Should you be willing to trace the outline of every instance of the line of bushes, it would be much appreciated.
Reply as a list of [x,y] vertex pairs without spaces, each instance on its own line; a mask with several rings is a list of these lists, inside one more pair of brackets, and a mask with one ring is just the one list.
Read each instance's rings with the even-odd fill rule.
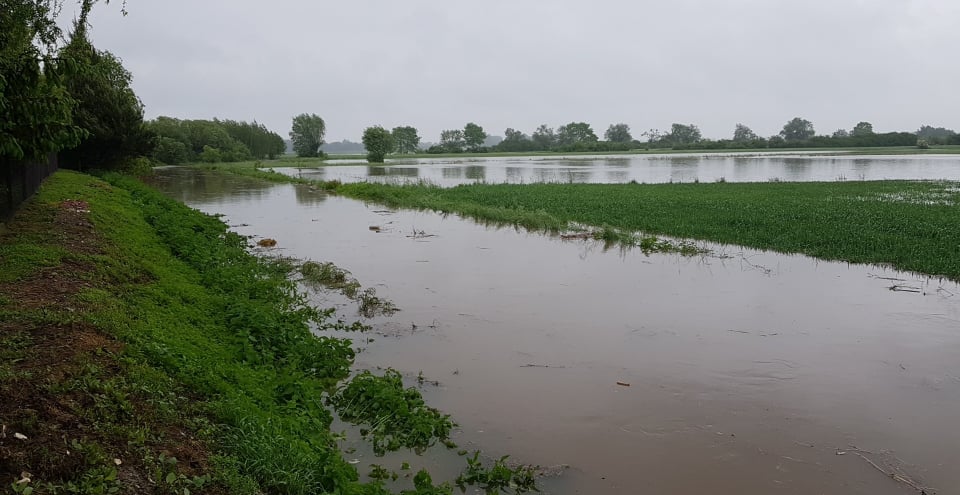
[[217,163],[222,162],[236,162],[257,159],[275,159],[285,152],[286,146],[282,137],[266,128],[263,124],[229,120],[183,120],[162,116],[145,123],[145,128],[157,135],[157,142],[151,156],[158,162],[171,165],[193,162]]

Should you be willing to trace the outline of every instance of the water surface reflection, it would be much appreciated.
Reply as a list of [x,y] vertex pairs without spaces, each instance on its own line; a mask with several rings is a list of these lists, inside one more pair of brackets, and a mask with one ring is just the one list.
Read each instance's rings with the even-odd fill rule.
[[313,169],[276,169],[281,172],[315,179],[354,182],[368,180],[386,182],[425,181],[443,186],[477,182],[500,183],[558,182],[619,183],[634,181],[642,183],[712,181],[750,182],[778,180],[787,181],[822,181],[903,179],[960,180],[960,157],[947,155],[850,156],[738,155],[707,154],[703,155],[637,155],[610,157],[546,158],[542,157],[510,158],[474,158],[459,161],[450,159],[396,160],[392,166],[339,165]]

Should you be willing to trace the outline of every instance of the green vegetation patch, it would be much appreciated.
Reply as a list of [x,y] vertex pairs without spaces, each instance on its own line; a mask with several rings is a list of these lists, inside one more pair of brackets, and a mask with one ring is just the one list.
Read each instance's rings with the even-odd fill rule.
[[394,370],[387,370],[383,376],[377,376],[367,371],[358,374],[332,396],[330,401],[342,419],[349,422],[366,425],[364,436],[371,439],[375,454],[380,455],[406,447],[420,453],[440,440],[448,440],[453,424],[449,417],[426,405],[419,391],[412,387],[404,388],[401,374]]
[[[315,286],[319,286],[338,291],[358,303],[358,311],[360,315],[369,318],[379,315],[389,316],[400,310],[391,302],[377,296],[374,288],[361,289],[361,285],[348,271],[338,267],[332,263],[328,262],[321,263],[309,261],[300,264],[299,269],[303,282]],[[362,325],[356,323],[350,329],[363,329]]]
[[506,492],[511,491],[518,494],[534,491],[539,492],[535,480],[535,467],[522,465],[513,467],[507,464],[508,455],[496,460],[488,468],[480,459],[480,452],[476,451],[473,456],[466,459],[468,465],[465,471],[456,479],[455,483],[462,492],[466,492],[466,485],[481,487],[486,493],[498,494],[502,491]]
[[360,283],[345,270],[338,267],[332,263],[304,262],[299,269],[304,281],[314,285],[318,285],[339,291],[350,298],[355,298],[361,287]]
[[888,264],[896,268],[960,280],[960,189],[956,182],[878,181],[872,182],[656,184],[593,184],[465,185],[449,188],[418,185],[345,184],[335,187],[336,192],[359,199],[374,201],[388,205],[457,213],[477,219],[507,222],[535,229],[563,230],[573,222],[584,225],[605,225],[619,229],[808,255],[824,259],[864,263]]

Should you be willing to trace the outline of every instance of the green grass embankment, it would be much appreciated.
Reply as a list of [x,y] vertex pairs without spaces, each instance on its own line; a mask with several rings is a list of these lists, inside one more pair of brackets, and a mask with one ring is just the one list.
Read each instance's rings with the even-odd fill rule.
[[534,229],[563,230],[570,222],[715,242],[858,263],[888,264],[896,268],[960,280],[960,183],[880,181],[876,182],[656,184],[582,184],[468,185],[446,188],[419,185],[329,184],[331,189],[343,195],[397,207],[418,208],[461,214],[472,218],[514,224]]
[[[107,182],[73,172],[57,172],[12,220],[0,243],[0,391],[6,396],[0,411],[5,434],[0,441],[0,473],[16,493],[79,493],[388,494],[380,482],[359,483],[357,470],[342,458],[321,397],[348,374],[354,356],[349,341],[312,335],[310,323],[337,328],[326,313],[310,308],[288,277],[290,266],[249,255],[245,238],[229,232],[220,220],[197,212],[126,176],[106,176]],[[398,447],[423,448],[449,432],[449,419],[423,406],[416,391],[377,377],[365,380],[365,401],[391,397],[391,415],[418,421],[417,436],[394,442]],[[434,486],[423,472],[410,494],[450,493],[450,485]],[[411,416],[422,413],[434,423]],[[406,411],[408,400],[419,405]]]

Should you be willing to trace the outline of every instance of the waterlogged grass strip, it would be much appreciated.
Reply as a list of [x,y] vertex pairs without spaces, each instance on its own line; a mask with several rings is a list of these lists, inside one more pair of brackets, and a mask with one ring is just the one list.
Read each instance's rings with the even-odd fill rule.
[[829,260],[890,265],[899,269],[960,280],[960,208],[957,182],[892,181],[842,182],[766,183],[636,184],[475,184],[446,188],[417,185],[396,186],[368,183],[344,184],[332,187],[338,194],[388,205],[455,213],[483,221],[512,224],[559,233],[572,224],[606,226],[626,232],[641,232],[806,255]]

